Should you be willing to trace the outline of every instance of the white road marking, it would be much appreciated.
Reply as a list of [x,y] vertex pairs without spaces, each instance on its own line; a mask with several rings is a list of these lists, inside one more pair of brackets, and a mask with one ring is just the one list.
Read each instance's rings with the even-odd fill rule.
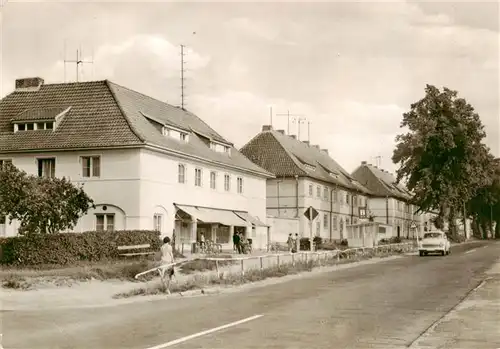
[[475,249],[471,249],[473,250],[470,250],[464,253],[466,254],[471,253],[477,250]]
[[200,332],[187,336],[162,344],[153,347],[145,348],[148,349],[161,349],[173,346],[186,341],[202,336],[209,334],[231,327],[257,319],[265,315],[256,315],[251,317],[250,317],[237,321],[221,326]]

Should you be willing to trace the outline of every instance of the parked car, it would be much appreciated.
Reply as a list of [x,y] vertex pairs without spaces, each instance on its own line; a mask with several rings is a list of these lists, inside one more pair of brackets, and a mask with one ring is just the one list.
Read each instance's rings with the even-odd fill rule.
[[423,256],[432,253],[440,253],[442,256],[450,254],[450,246],[451,244],[444,231],[432,231],[424,233],[423,239],[419,243],[418,247],[420,256]]

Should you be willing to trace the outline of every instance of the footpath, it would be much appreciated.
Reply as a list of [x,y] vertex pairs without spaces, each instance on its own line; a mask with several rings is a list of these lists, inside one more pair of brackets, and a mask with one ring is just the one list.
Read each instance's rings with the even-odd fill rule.
[[500,349],[500,259],[490,270],[486,272],[486,280],[462,302],[458,307],[448,314],[413,345],[412,348],[431,349]]

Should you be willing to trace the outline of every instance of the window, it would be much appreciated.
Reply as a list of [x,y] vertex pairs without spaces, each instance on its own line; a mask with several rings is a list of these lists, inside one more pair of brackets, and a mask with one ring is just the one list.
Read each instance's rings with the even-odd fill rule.
[[55,176],[55,158],[47,158],[43,159],[38,159],[38,175],[39,177],[50,178],[54,178]]
[[178,183],[185,183],[185,174],[186,170],[185,165],[181,164],[179,164],[178,167]]
[[162,217],[164,217],[160,214],[154,214],[153,225],[154,225],[153,230],[161,232],[162,230]]
[[335,202],[337,202],[338,198],[338,194],[337,190],[334,191],[333,200]]
[[328,227],[328,215],[326,212],[323,216],[323,225],[324,229],[327,229]]
[[309,184],[309,196],[313,196],[313,185],[311,184]]
[[0,169],[4,169],[7,164],[12,164],[12,160],[8,159],[0,159]]
[[243,194],[243,179],[242,177],[238,177],[237,180],[237,192],[241,194],[242,192]]
[[32,123],[27,123],[26,126],[26,130],[34,130],[34,124]]
[[96,214],[96,231],[114,231],[114,214]]
[[346,193],[346,204],[349,204],[350,202],[350,197],[348,193]]
[[195,171],[195,186],[197,186],[201,187],[202,185],[202,170],[198,168],[196,168]]
[[321,224],[319,220],[316,223],[316,235],[319,236],[320,236]]
[[324,187],[323,192],[323,196],[324,200],[328,200],[328,188],[326,187]]
[[360,207],[359,210],[359,217],[362,218],[366,218],[366,208],[362,207]]
[[317,197],[321,197],[321,190],[320,186],[317,186],[316,189],[316,195]]
[[226,191],[230,191],[230,175],[226,174],[225,173],[224,180],[224,190]]
[[211,173],[210,171],[210,185],[211,189],[216,189],[216,180],[217,176],[216,172],[212,171]]
[[25,131],[26,129],[26,124],[18,124],[17,127],[18,131]]
[[82,157],[82,176],[87,178],[90,177],[100,177],[100,157],[98,156],[95,156],[91,157]]
[[332,222],[332,226],[333,230],[337,230],[337,226],[338,224],[337,220],[337,216],[333,216]]

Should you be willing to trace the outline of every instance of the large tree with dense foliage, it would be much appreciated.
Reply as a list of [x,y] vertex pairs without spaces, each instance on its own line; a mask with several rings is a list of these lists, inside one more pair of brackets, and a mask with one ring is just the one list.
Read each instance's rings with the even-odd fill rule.
[[491,164],[491,176],[490,181],[478,189],[475,196],[472,197],[467,203],[467,211],[473,218],[473,231],[475,236],[479,238],[486,238],[494,223],[496,222],[496,227],[494,232],[491,232],[496,239],[500,239],[500,163],[495,161],[495,162]]
[[0,215],[6,216],[11,221],[15,219],[20,222],[19,233],[24,234],[51,234],[74,228],[79,218],[88,212],[93,205],[93,201],[84,191],[82,187],[76,186],[65,178],[42,178],[29,175],[25,172],[18,169],[8,162],[0,170]]
[[420,211],[437,210],[440,217],[448,219],[451,233],[456,233],[455,220],[463,210],[464,204],[476,196],[479,189],[489,184],[491,179],[491,163],[493,159],[488,149],[482,142],[486,135],[479,116],[465,99],[459,98],[457,92],[446,88],[441,91],[433,85],[426,85],[425,96],[420,100],[412,104],[410,110],[403,114],[401,128],[405,128],[409,131],[396,137],[397,144],[392,159],[394,163],[400,165],[397,171],[397,181],[405,180],[409,190],[414,193],[414,200]]

